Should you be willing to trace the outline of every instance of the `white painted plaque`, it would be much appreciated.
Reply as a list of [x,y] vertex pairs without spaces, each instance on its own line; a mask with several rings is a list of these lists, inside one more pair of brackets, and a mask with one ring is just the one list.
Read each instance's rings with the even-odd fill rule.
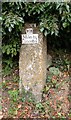
[[32,28],[28,28],[27,30],[26,28],[26,34],[22,34],[22,44],[33,44],[38,43],[38,34],[33,34],[33,29]]

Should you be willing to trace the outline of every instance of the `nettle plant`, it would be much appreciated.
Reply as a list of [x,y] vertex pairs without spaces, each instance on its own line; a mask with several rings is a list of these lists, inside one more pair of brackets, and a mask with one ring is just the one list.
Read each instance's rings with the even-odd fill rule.
[[[46,36],[50,35],[50,39],[52,35],[58,38],[61,36],[64,36],[64,31],[65,33],[65,35],[68,36],[70,35],[71,21],[71,3],[60,3],[44,2],[45,3],[37,2],[5,2],[3,3],[2,4],[2,36],[2,48],[3,56],[5,56],[5,59],[8,55],[8,58],[14,58],[15,55],[16,57],[19,52],[20,47],[21,43],[21,34],[22,28],[26,22],[33,22],[39,25],[40,31],[44,33],[45,37]],[[71,41],[70,37],[67,39]],[[68,42],[67,40],[64,41]],[[58,41],[57,42],[58,44]]]

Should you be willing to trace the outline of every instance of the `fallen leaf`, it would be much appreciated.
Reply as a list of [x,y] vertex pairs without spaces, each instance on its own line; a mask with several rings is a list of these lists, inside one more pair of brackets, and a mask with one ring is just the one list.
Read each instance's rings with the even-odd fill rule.
[[22,105],[20,103],[18,106],[18,109],[20,109]]

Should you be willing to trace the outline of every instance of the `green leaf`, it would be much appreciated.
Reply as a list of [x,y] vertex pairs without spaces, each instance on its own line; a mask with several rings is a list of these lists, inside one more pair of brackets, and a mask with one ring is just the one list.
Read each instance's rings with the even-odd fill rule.
[[57,75],[61,74],[60,73],[59,68],[51,67],[50,66],[49,70],[52,74]]
[[12,28],[10,27],[8,29],[10,33],[12,30]]
[[54,33],[54,31],[51,31],[51,35],[55,34]]
[[63,13],[62,12],[62,8],[60,6],[59,10],[59,14]]
[[44,35],[47,36],[48,32],[47,34],[47,30],[45,30]]
[[33,0],[34,4],[37,0]]
[[65,23],[64,21],[63,26],[65,29],[68,25],[68,23],[66,22]]
[[7,51],[7,55],[11,54],[10,53],[10,49],[8,47]]
[[14,28],[14,24],[11,24],[11,27]]
[[2,47],[2,52],[5,53],[6,51],[5,46]]
[[47,92],[50,88],[50,86],[46,86],[46,90]]
[[43,105],[41,103],[37,103],[36,106],[36,108],[41,109],[43,108]]
[[2,21],[2,17],[0,17],[0,21]]
[[69,5],[66,4],[66,8],[69,13],[70,9],[69,11]]
[[42,33],[44,31],[44,27],[43,26],[40,30]]
[[68,20],[71,24],[71,17],[69,17]]

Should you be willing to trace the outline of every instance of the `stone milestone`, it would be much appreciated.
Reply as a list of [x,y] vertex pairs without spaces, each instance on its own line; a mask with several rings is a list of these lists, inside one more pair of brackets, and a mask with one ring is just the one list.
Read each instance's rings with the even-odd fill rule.
[[40,102],[42,99],[42,91],[44,87],[46,81],[47,73],[47,45],[45,37],[44,38],[43,33],[41,33],[38,26],[35,25],[37,24],[30,24],[26,23],[25,26],[22,31],[22,44],[20,49],[19,64],[19,68],[20,84],[20,90],[21,92],[23,87],[25,90],[26,91],[30,91],[34,97],[37,102]]

